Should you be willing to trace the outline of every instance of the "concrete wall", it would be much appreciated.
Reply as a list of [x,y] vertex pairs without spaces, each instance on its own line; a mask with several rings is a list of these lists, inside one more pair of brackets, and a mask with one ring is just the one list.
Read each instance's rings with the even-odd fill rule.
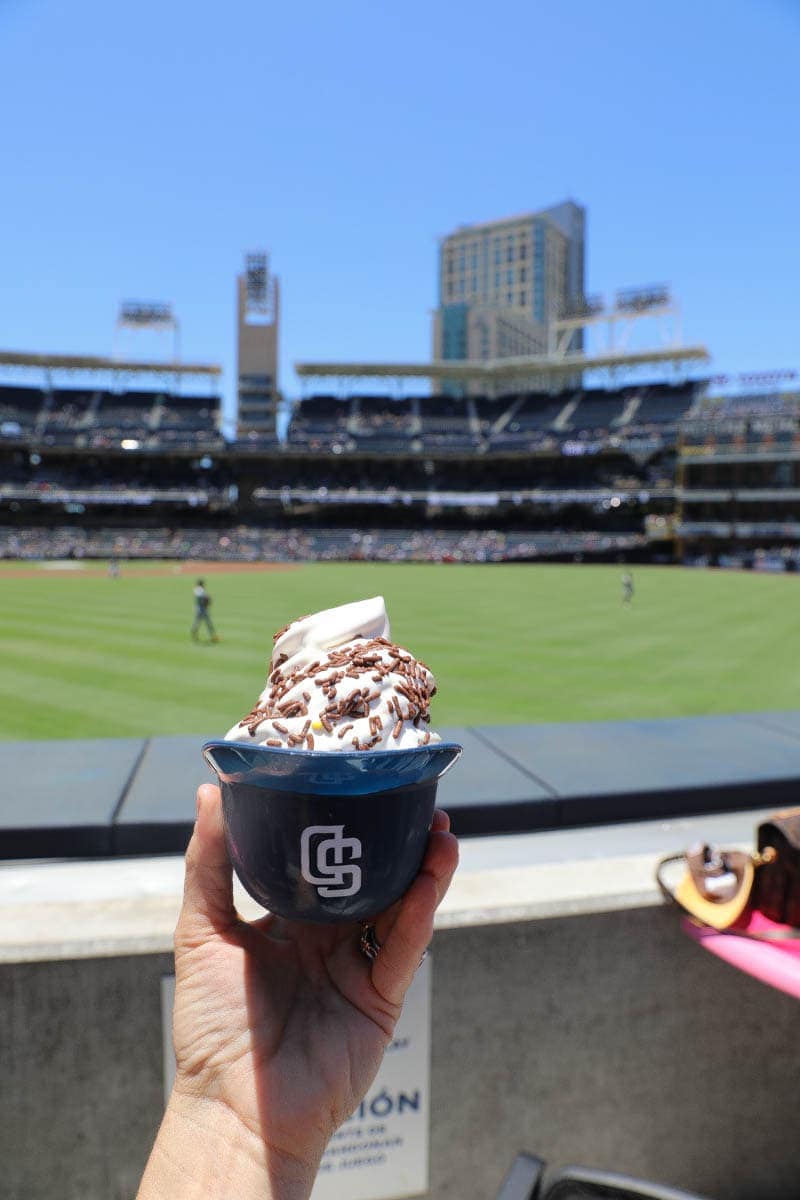
[[170,955],[7,964],[0,967],[0,1195],[19,1200],[79,1200],[117,1200],[134,1197],[163,1104],[160,975],[172,971]]
[[[800,1194],[798,1004],[704,954],[680,933],[674,914],[657,907],[628,907],[616,911],[439,929],[434,939],[431,1200],[491,1200],[515,1152],[529,1149],[556,1163],[572,1161],[628,1171],[730,1200],[776,1200]],[[23,1200],[119,1200],[133,1196],[160,1118],[162,1099],[160,977],[171,971],[171,957],[163,954],[0,964],[0,1196]]]

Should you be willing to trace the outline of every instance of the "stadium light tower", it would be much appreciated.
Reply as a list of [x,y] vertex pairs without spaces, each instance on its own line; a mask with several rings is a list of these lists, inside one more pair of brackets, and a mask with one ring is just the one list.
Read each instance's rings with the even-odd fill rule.
[[681,347],[680,308],[667,285],[660,284],[619,289],[615,294],[613,306],[607,308],[601,297],[587,298],[549,325],[548,354],[555,360],[565,359],[571,352],[572,340],[576,330],[587,335],[590,331],[600,338],[594,349],[599,356],[623,355],[630,349],[635,330],[644,319],[657,320],[662,348]]
[[267,252],[249,252],[245,258],[245,270],[237,279],[238,314],[237,337],[237,435],[240,439],[259,434],[270,436],[275,435],[278,389],[279,281],[270,272]]
[[180,326],[171,304],[159,302],[123,301],[120,308],[115,327],[113,358],[119,358],[120,341],[124,329],[139,332],[149,330],[172,335],[172,361],[177,365],[180,361]]

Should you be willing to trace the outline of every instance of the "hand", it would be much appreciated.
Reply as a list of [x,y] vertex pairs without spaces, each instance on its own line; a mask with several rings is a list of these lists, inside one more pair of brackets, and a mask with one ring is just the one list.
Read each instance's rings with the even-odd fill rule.
[[249,925],[238,917],[233,905],[232,872],[224,841],[219,789],[206,784],[198,792],[198,816],[187,853],[184,901],[175,936],[176,978],[174,1036],[177,1070],[173,1093],[138,1198],[228,1195],[270,1197],[274,1200],[304,1200],[310,1193],[322,1153],[333,1131],[356,1109],[376,1074],[398,1018],[403,999],[433,931],[434,911],[446,893],[457,864],[457,845],[446,814],[437,810],[421,871],[403,898],[374,922],[382,949],[371,963],[359,951],[360,925],[320,926],[267,916]]

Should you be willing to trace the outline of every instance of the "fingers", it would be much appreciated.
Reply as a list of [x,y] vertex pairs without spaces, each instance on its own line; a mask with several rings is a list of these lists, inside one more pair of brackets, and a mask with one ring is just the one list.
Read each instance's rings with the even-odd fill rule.
[[431,828],[431,832],[450,831],[450,818],[446,811],[439,809],[435,809]]
[[441,813],[445,820],[443,829],[432,830],[420,872],[433,876],[437,886],[437,895],[436,908],[440,904],[448,890],[459,861],[459,851],[457,838],[449,831],[449,820],[446,813]]
[[437,809],[437,816],[441,818],[441,828],[433,827],[432,833],[444,835],[428,839],[428,847],[420,870],[432,872],[437,879],[439,891],[437,909],[449,891],[458,863],[458,840],[454,834],[450,833],[450,818],[443,809]]
[[[379,941],[383,944],[395,922],[401,903],[398,901],[378,917],[374,923]],[[435,809],[430,830],[430,834],[450,831],[450,817],[444,810]],[[426,869],[426,861],[424,861],[420,870]]]
[[[380,995],[392,1004],[400,1005],[411,982],[432,936],[435,910],[447,892],[458,862],[458,842],[447,828],[438,828],[430,834],[426,855],[419,873],[399,905],[396,917],[379,953],[372,963],[372,983]],[[445,824],[440,818],[438,824]]]
[[183,905],[178,925],[178,933],[191,934],[193,938],[203,938],[227,928],[237,919],[233,903],[232,870],[225,843],[220,790],[215,785],[203,784],[197,792],[197,817],[186,855]]

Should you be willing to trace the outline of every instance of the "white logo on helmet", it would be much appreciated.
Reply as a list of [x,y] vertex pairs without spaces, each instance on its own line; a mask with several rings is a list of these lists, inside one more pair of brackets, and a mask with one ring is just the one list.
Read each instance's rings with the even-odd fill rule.
[[360,890],[362,882],[362,872],[356,861],[362,857],[362,846],[359,838],[343,836],[344,826],[315,825],[306,828],[301,835],[301,874],[304,879],[316,887],[320,898],[346,897],[354,895]]

